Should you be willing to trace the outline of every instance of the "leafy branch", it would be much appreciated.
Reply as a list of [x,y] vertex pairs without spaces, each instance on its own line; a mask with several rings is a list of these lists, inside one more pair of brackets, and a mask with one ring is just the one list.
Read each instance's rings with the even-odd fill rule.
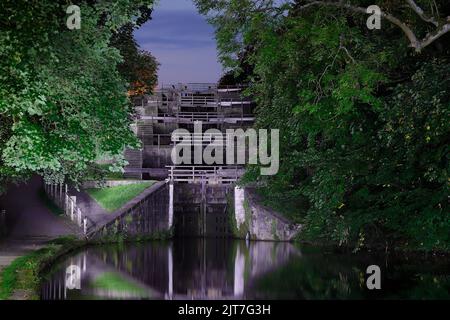
[[[423,20],[436,26],[435,30],[427,34],[426,36],[419,40],[415,33],[407,24],[396,17],[386,12],[381,11],[380,16],[400,28],[404,33],[408,39],[412,48],[419,52],[426,47],[445,34],[450,31],[450,15],[443,22],[439,17],[429,16],[412,0],[405,0],[417,15]],[[366,14],[366,8],[355,6],[341,1],[337,2],[325,1],[311,1],[306,4],[298,8],[298,10],[303,10],[315,6],[332,6],[347,9],[356,12]]]

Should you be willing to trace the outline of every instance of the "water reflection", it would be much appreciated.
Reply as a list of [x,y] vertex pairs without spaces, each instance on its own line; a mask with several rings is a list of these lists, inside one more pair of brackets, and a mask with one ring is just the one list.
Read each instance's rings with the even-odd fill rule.
[[[338,299],[430,297],[439,298],[449,298],[449,278],[445,267],[428,270],[404,262],[391,266],[385,265],[386,261],[375,258],[324,253],[323,249],[307,248],[300,249],[289,243],[259,242],[252,242],[212,239],[185,239],[173,242],[158,242],[92,247],[67,258],[55,266],[48,279],[42,286],[41,295],[42,299],[252,299],[256,298],[267,299]],[[382,291],[368,291],[365,286],[365,268],[372,263],[380,264],[384,271]]]

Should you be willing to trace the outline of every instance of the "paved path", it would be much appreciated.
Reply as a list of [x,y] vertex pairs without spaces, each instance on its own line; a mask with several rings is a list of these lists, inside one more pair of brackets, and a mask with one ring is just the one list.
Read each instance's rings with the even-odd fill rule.
[[0,239],[0,269],[10,264],[16,258],[45,245],[45,243],[61,236],[74,235],[80,235],[80,230],[68,220],[63,217],[59,217],[50,211],[43,202],[39,194],[42,184],[41,178],[37,177],[33,177],[28,183],[10,187],[7,193],[0,198],[0,207],[7,210],[8,234],[5,239]]
[[70,186],[69,193],[72,196],[77,196],[77,205],[86,216],[98,226],[103,225],[111,219],[111,214],[104,209],[91,197],[86,192],[82,190],[78,191],[74,188]]

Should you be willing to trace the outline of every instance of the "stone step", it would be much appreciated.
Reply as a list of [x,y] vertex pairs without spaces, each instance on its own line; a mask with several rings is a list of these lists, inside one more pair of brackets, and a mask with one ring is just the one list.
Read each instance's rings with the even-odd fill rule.
[[[128,163],[130,163],[125,167],[128,168],[142,168],[142,151],[140,150],[135,150],[127,149],[125,152],[125,158]],[[134,172],[125,172],[124,177],[128,179],[136,179],[141,180],[142,178],[142,173]]]
[[135,150],[127,149],[125,152],[125,158],[128,162],[129,164],[126,166],[129,168],[141,168],[142,166],[142,151],[140,150]]

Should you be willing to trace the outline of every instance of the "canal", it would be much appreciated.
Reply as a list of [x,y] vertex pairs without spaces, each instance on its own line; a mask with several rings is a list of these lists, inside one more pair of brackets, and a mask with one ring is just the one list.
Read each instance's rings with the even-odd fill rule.
[[[395,299],[450,298],[449,261],[441,260],[426,263],[418,259],[403,257],[388,258],[372,254],[346,254],[333,252],[329,249],[278,242],[249,242],[227,239],[185,239],[164,242],[160,241],[140,243],[92,246],[63,258],[52,267],[41,286],[41,299],[47,300],[114,299]],[[381,267],[381,290],[368,290],[366,286],[366,268],[374,264]]]

